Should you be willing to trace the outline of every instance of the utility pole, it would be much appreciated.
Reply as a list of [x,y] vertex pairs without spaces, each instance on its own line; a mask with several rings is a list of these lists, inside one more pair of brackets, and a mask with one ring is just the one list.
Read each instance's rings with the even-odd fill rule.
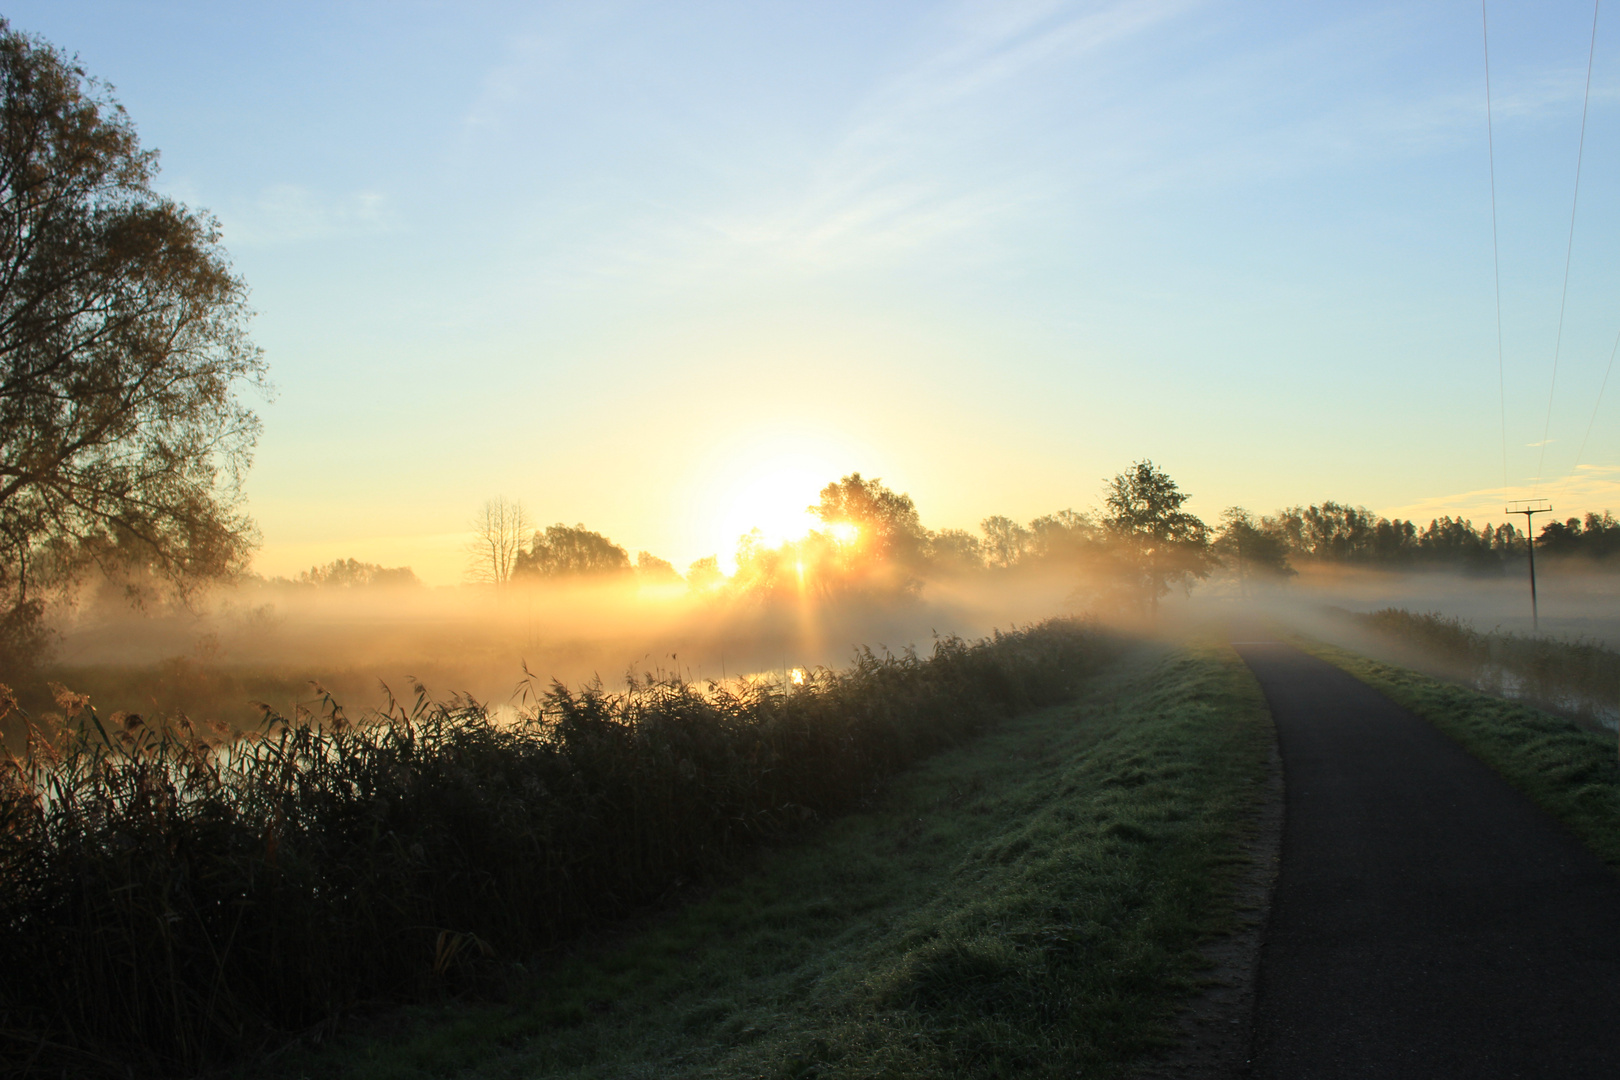
[[1527,543],[1530,587],[1532,606],[1533,630],[1539,630],[1539,616],[1538,612],[1534,560],[1534,549],[1535,535],[1532,527],[1533,515],[1544,512],[1551,513],[1553,507],[1545,500],[1521,500],[1510,502],[1504,511],[1509,514],[1523,514],[1527,519],[1526,533]]

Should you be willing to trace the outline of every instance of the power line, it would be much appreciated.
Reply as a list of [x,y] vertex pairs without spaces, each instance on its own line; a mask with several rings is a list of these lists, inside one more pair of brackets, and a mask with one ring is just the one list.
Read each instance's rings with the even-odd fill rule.
[[1487,0],[1482,0],[1482,33],[1484,48],[1487,113],[1488,152],[1490,166],[1490,184],[1493,251],[1493,265],[1495,277],[1496,324],[1498,348],[1500,425],[1501,429],[1504,498],[1508,487],[1508,452],[1505,404],[1505,370],[1501,310],[1499,252],[1496,195],[1494,172],[1494,139],[1490,83]]
[[1590,420],[1575,460],[1574,464],[1578,468],[1593,429],[1600,405],[1615,362],[1616,354],[1620,352],[1620,335],[1618,335],[1610,356]]
[[1553,367],[1549,390],[1549,397],[1536,477],[1538,489],[1542,478],[1547,443],[1550,433],[1550,426],[1566,305],[1582,164],[1584,155],[1584,137],[1587,119],[1600,0],[1594,0],[1594,12],[1579,145],[1565,268]]

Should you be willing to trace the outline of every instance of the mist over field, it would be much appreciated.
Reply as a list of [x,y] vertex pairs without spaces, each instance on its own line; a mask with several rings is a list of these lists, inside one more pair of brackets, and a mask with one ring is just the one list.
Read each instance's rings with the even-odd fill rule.
[[[940,637],[976,638],[1057,615],[1079,615],[1135,633],[1163,633],[1260,617],[1343,642],[1357,636],[1341,614],[1395,608],[1459,618],[1484,631],[1529,633],[1531,624],[1523,539],[1516,533],[1446,521],[1420,530],[1404,522],[1382,523],[1398,539],[1378,556],[1372,516],[1331,502],[1260,518],[1234,509],[1217,528],[1191,518],[1152,555],[1121,524],[1120,509],[1050,515],[1024,525],[992,516],[977,534],[926,529],[908,497],[858,477],[831,486],[822,531],[773,544],[745,535],[731,576],[704,560],[683,576],[645,552],[638,571],[625,550],[595,532],[559,526],[515,537],[503,580],[444,587],[422,586],[405,567],[392,570],[351,561],[305,572],[298,580],[257,578],[213,586],[182,601],[157,599],[137,608],[112,582],[85,590],[57,611],[49,680],[88,696],[97,709],[187,715],[236,727],[256,722],[263,709],[289,716],[336,702],[357,715],[425,689],[436,700],[465,696],[496,708],[532,698],[550,685],[623,687],[627,678],[655,673],[702,684],[742,677],[784,683],[797,671],[846,666],[860,650],[927,653]],[[1540,565],[1541,633],[1613,645],[1620,637],[1620,578],[1605,561],[1576,553]],[[1612,533],[1601,518],[1583,532],[1589,547]],[[23,701],[49,713],[43,681]],[[860,505],[838,501],[852,492],[869,501]]]
[[[667,671],[697,681],[847,664],[858,645],[898,652],[912,645],[926,652],[935,634],[971,637],[1064,612],[1075,584],[1064,574],[1047,570],[1003,575],[994,580],[932,582],[923,595],[785,604],[671,586],[586,582],[551,586],[330,589],[254,584],[214,589],[187,608],[142,613],[112,602],[93,605],[63,621],[56,659],[63,678],[99,679],[109,669],[125,674],[168,668],[181,686],[186,674],[259,672],[302,700],[320,697],[307,682],[315,679],[352,708],[381,704],[379,679],[403,695],[414,676],[440,697],[462,692],[496,705],[510,698],[528,668],[544,685],[553,678],[574,686],[595,679],[618,686],[627,672]],[[139,709],[141,702],[106,702],[109,707]],[[291,712],[291,701],[265,699],[276,708]],[[185,707],[177,693],[170,707]]]

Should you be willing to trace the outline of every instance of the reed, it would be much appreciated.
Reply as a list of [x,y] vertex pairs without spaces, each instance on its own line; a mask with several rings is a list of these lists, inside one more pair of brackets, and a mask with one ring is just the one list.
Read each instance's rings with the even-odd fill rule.
[[1354,618],[1380,635],[1419,649],[1456,676],[1487,692],[1516,699],[1598,726],[1613,727],[1620,716],[1620,654],[1596,642],[1497,632],[1478,632],[1459,618],[1389,608]]
[[622,691],[532,684],[515,718],[464,699],[436,703],[420,688],[355,724],[329,696],[317,715],[266,716],[242,739],[119,713],[105,719],[65,690],[59,700],[75,722],[53,729],[30,725],[26,753],[0,764],[0,1009],[0,1069],[19,1072],[192,1072],[332,1020],[353,1007],[465,988],[502,965],[533,962],[593,925],[656,904],[682,885],[715,873],[760,840],[860,804],[893,772],[1016,711],[1073,696],[1088,673],[1116,651],[1109,638],[1085,623],[1057,620],[972,643],[943,638],[928,657],[859,653],[850,669],[812,672],[801,686],[760,681],[707,685],[643,675]]

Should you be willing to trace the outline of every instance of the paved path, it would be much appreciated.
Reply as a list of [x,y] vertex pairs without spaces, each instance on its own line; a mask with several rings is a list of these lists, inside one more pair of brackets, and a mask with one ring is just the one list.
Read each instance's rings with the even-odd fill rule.
[[1277,727],[1287,789],[1281,861],[1259,973],[1253,1076],[1268,1080],[1543,1077],[1620,1078],[1620,880],[1549,817],[1449,738],[1338,669],[1284,644],[1234,643],[1263,686]]

